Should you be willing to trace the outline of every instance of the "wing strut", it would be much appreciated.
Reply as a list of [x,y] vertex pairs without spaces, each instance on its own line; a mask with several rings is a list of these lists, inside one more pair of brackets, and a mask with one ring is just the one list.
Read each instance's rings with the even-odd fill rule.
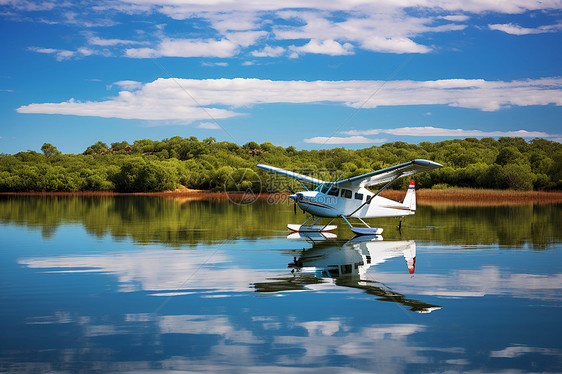
[[297,179],[300,184],[308,191],[310,190],[306,187],[306,186],[301,180]]

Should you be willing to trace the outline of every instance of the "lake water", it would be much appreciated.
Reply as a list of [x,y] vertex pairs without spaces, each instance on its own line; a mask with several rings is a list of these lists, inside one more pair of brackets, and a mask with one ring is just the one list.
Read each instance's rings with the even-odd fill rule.
[[417,215],[406,218],[399,233],[396,219],[371,220],[374,225],[385,228],[382,237],[353,239],[349,230],[338,221],[337,238],[289,238],[286,223],[301,223],[305,217],[300,211],[295,217],[291,204],[259,201],[246,206],[224,201],[195,201],[149,197],[0,197],[0,372],[261,372],[381,372],[562,372],[562,205],[532,205],[511,207],[419,206]]

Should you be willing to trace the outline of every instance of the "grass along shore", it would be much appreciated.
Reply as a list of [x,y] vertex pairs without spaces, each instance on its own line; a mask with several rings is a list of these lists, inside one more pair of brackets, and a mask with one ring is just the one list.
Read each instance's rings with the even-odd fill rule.
[[[537,204],[553,204],[562,203],[562,191],[547,192],[543,191],[524,191],[502,190],[455,188],[441,190],[421,189],[416,191],[417,204],[422,205],[438,204],[451,205],[514,205]],[[0,196],[82,196],[86,197],[139,196],[154,196],[177,199],[184,201],[195,200],[223,200],[243,198],[244,194],[238,193],[215,192],[204,190],[183,189],[174,191],[138,193],[123,193],[100,191],[62,192],[1,192]],[[380,195],[393,200],[402,201],[405,195],[405,191],[399,190],[386,190]],[[287,199],[287,193],[261,194],[255,196],[260,199],[283,199]]]
[[[503,190],[480,189],[460,188],[451,188],[442,190],[424,189],[416,190],[417,203],[421,205],[428,204],[463,205],[480,205],[484,206],[495,205],[513,205],[536,204],[551,204],[562,203],[562,191],[556,191],[549,192],[541,191],[525,191]],[[380,195],[395,200],[402,201],[405,195],[405,191],[393,190],[386,190]]]

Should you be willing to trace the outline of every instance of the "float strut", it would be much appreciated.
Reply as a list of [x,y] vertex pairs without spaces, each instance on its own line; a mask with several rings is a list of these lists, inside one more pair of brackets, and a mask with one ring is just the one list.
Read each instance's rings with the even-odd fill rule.
[[341,215],[340,218],[341,218],[351,227],[349,228],[353,228],[353,227],[349,221],[344,217],[346,216]]

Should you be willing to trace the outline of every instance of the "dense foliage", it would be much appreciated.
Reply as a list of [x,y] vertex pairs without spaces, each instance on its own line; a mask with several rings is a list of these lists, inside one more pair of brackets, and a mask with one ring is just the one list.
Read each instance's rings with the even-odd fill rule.
[[[356,150],[337,148],[322,150],[297,150],[293,147],[284,148],[268,143],[259,144],[250,142],[242,146],[209,138],[200,141],[196,138],[174,137],[160,141],[146,139],[138,140],[131,145],[124,141],[112,143],[110,148],[101,141],[87,148],[83,154],[61,154],[53,144],[46,143],[41,147],[42,153],[30,151],[9,155],[0,155],[0,191],[101,191],[142,192],[174,190],[181,186],[196,189],[227,190],[251,188],[264,191],[286,191],[297,182],[256,168],[256,164],[262,163],[292,170],[327,180],[333,180],[358,175],[418,158],[433,160],[443,164],[443,168],[415,176],[419,188],[446,188],[450,186],[481,188],[529,190],[562,189],[562,144],[542,139],[534,139],[528,142],[521,138],[494,138],[450,140],[435,143],[423,142],[418,145],[397,142]],[[404,178],[393,184],[392,188],[402,188],[409,182]]]

